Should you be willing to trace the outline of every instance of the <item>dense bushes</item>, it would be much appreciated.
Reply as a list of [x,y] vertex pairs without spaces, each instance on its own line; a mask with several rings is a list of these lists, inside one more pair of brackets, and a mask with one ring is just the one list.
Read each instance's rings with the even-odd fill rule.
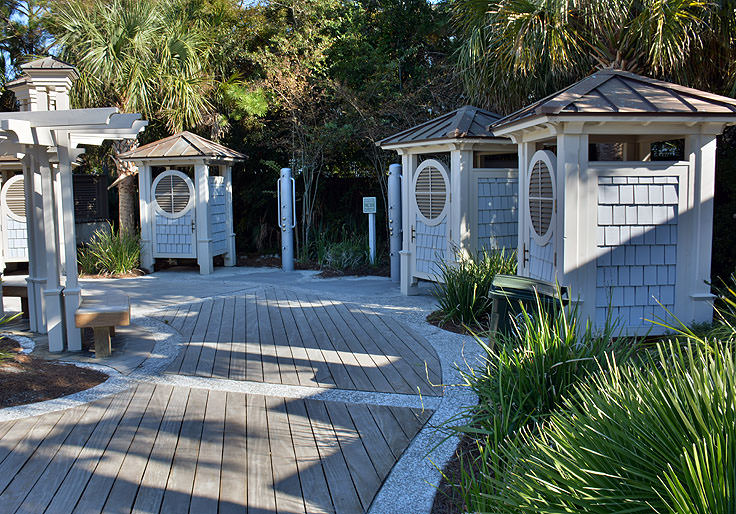
[[140,258],[140,246],[139,235],[125,231],[115,231],[111,225],[109,229],[96,231],[90,242],[78,249],[78,263],[81,273],[86,274],[122,275],[130,273],[138,269]]
[[442,261],[439,266],[440,270],[438,282],[433,292],[438,302],[443,324],[449,322],[468,325],[481,325],[486,322],[492,305],[489,293],[493,279],[498,274],[516,274],[516,257],[513,252],[507,253],[503,251],[484,251],[475,258],[459,255],[455,261]]
[[731,513],[736,497],[736,331],[733,323],[736,289],[733,283],[720,291],[718,327],[703,338],[683,327],[676,336],[637,352],[636,341],[616,337],[612,322],[598,335],[586,327],[576,327],[575,308],[567,315],[561,310],[552,317],[544,312],[525,313],[522,320],[514,325],[512,335],[484,345],[487,355],[485,364],[464,374],[466,382],[478,395],[481,402],[468,413],[465,424],[456,428],[474,441],[474,455],[463,460],[459,476],[452,478],[467,511],[520,513],[605,512]]

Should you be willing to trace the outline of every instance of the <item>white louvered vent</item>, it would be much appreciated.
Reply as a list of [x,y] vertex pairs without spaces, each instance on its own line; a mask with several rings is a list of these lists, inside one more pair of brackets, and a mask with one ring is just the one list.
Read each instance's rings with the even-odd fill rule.
[[541,160],[537,160],[534,164],[531,172],[529,184],[529,210],[533,229],[539,238],[543,238],[547,233],[550,227],[554,208],[554,197],[552,177],[551,173],[547,165]]
[[442,213],[445,207],[447,200],[447,183],[444,176],[438,168],[430,165],[421,170],[416,181],[415,193],[417,206],[420,212],[427,220],[431,221],[437,219]]
[[156,202],[161,210],[166,213],[172,215],[176,215],[181,213],[186,210],[189,204],[191,195],[190,188],[185,179],[177,174],[170,173],[161,178],[156,185],[154,193]]
[[5,200],[8,210],[19,218],[25,219],[26,214],[25,209],[24,181],[21,176],[19,179],[8,184],[5,196]]

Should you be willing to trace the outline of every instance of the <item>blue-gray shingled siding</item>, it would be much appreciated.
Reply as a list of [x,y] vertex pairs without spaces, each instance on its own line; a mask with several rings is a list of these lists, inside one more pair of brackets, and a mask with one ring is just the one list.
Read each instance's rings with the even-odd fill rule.
[[518,237],[518,179],[505,177],[478,177],[477,198],[478,219],[477,246],[480,251],[501,249],[516,250]]
[[422,273],[426,274],[433,278],[439,276],[439,265],[443,259],[447,257],[447,231],[446,220],[434,225],[428,225],[417,218],[416,225],[416,271]]
[[597,244],[600,251],[597,263],[596,324],[600,326],[605,322],[606,312],[610,302],[613,319],[620,318],[626,327],[648,326],[646,319],[653,320],[664,317],[666,313],[660,305],[672,311],[674,307],[678,227],[678,178],[671,176],[607,177],[602,175],[598,180],[598,203]]
[[226,200],[226,192],[225,188],[224,177],[218,176],[209,177],[209,215],[211,246],[211,255],[220,255],[227,252],[227,237],[226,210],[225,206]]

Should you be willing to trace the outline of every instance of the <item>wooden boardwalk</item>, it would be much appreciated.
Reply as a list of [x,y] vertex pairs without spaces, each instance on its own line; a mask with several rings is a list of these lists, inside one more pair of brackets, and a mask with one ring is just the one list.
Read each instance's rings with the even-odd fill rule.
[[210,513],[353,513],[365,511],[395,462],[432,412],[413,409],[271,397],[143,383],[124,392],[74,408],[0,424],[0,509],[3,513],[178,512]]
[[205,300],[201,302],[173,307],[158,317],[180,332],[186,341],[186,346],[169,368],[169,373],[261,382],[394,393],[440,395],[441,366],[436,353],[428,342],[390,317],[368,312],[361,306],[300,294],[277,288],[268,288],[260,292]]

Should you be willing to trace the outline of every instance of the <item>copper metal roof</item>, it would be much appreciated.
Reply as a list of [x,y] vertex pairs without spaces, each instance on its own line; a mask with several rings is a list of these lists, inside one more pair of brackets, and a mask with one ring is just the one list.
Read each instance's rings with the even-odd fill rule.
[[68,69],[75,70],[75,67],[53,56],[49,56],[31,61],[20,66],[21,70],[36,69]]
[[629,115],[636,114],[719,116],[736,114],[736,99],[725,97],[619,70],[603,69],[564,89],[514,113],[494,123],[493,128],[504,126],[528,118],[547,115],[586,114],[596,115],[607,114]]
[[145,145],[119,155],[120,158],[126,160],[136,160],[149,159],[163,161],[170,159],[190,158],[194,160],[200,158],[231,161],[236,160],[244,160],[247,156],[224,146],[187,131],[183,131],[163,139]]
[[495,138],[489,126],[500,118],[498,114],[472,106],[467,105],[458,109],[388,137],[379,142],[379,146],[395,145],[405,143],[430,142],[428,141],[461,138]]

